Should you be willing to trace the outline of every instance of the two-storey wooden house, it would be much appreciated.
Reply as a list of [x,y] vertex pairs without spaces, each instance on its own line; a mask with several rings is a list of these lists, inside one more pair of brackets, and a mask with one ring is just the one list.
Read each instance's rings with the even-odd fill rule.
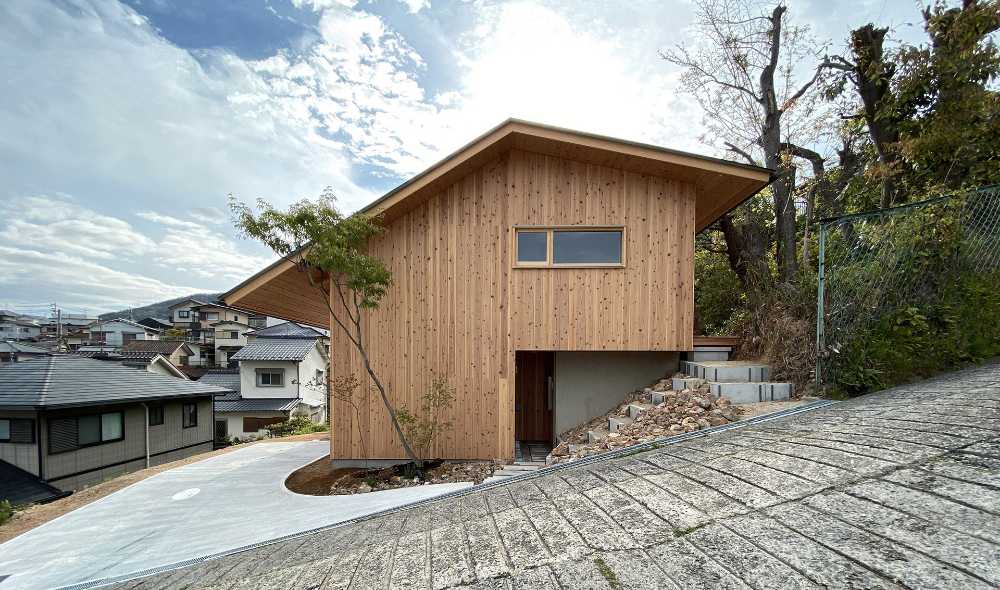
[[[391,270],[394,281],[380,308],[366,313],[367,343],[374,366],[396,404],[418,410],[421,396],[435,375],[445,375],[456,388],[457,399],[446,418],[455,424],[431,454],[444,458],[511,459],[515,440],[551,441],[556,434],[614,406],[628,392],[676,370],[680,353],[694,349],[694,235],[769,184],[772,171],[734,162],[510,119],[362,210],[382,217],[387,230],[368,246]],[[300,322],[331,327],[332,375],[353,374],[365,378],[357,353],[331,320],[325,302],[294,264],[281,260],[224,295],[226,304]],[[377,394],[362,386],[351,403],[332,398],[331,454],[334,459],[372,458],[393,459],[403,456]]]

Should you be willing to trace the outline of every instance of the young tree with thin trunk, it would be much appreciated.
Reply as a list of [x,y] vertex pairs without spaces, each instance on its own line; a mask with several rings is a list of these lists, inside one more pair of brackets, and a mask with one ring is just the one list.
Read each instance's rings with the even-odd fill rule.
[[365,312],[377,308],[391,284],[391,274],[380,259],[364,252],[368,241],[381,233],[382,227],[378,218],[362,214],[344,215],[338,209],[332,193],[328,188],[317,201],[303,200],[291,206],[287,212],[279,211],[263,200],[257,202],[258,211],[230,196],[230,203],[235,225],[242,235],[260,241],[285,260],[293,263],[308,279],[309,284],[321,294],[334,322],[358,353],[365,370],[379,394],[401,446],[409,459],[421,470],[422,462],[413,449],[402,428],[385,386],[373,367],[367,350],[364,317]]

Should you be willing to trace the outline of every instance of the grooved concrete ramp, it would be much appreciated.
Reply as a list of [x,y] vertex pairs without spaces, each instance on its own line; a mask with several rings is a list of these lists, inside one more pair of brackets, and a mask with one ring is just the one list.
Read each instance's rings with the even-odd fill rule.
[[434,502],[119,584],[118,589],[147,589],[508,588],[901,588],[994,588],[1000,585],[1000,367],[994,364],[772,421],[692,439],[635,455],[541,471],[538,476]]

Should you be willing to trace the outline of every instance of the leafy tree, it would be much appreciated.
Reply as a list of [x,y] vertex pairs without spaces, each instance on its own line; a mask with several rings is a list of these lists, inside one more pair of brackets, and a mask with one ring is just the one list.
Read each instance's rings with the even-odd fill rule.
[[398,410],[399,420],[408,437],[421,458],[428,458],[435,442],[442,433],[452,428],[453,424],[440,418],[440,412],[449,410],[453,402],[455,390],[445,377],[438,376],[433,379],[429,389],[423,395],[421,401],[421,414],[416,414],[403,407]]
[[334,322],[358,353],[366,372],[379,393],[398,439],[408,458],[416,463],[419,471],[422,464],[404,432],[385,386],[372,366],[365,340],[364,313],[378,307],[392,282],[391,274],[380,259],[365,252],[368,241],[381,233],[382,226],[379,218],[363,214],[343,215],[336,206],[336,198],[328,188],[317,201],[304,200],[290,206],[288,211],[279,211],[263,200],[256,201],[259,212],[230,196],[230,207],[233,213],[236,227],[242,235],[262,242],[282,258],[291,262],[308,278],[309,284],[321,294]]

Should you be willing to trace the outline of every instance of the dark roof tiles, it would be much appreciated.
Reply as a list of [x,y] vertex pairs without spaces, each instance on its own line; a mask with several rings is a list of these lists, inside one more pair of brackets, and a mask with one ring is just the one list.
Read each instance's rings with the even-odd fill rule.
[[316,345],[316,341],[312,339],[259,339],[245,346],[238,352],[229,358],[230,360],[243,361],[263,360],[282,361],[302,361]]
[[68,407],[165,398],[215,394],[227,391],[224,387],[137,370],[124,366],[118,361],[92,359],[74,355],[56,355],[0,366],[0,407],[9,408]]

